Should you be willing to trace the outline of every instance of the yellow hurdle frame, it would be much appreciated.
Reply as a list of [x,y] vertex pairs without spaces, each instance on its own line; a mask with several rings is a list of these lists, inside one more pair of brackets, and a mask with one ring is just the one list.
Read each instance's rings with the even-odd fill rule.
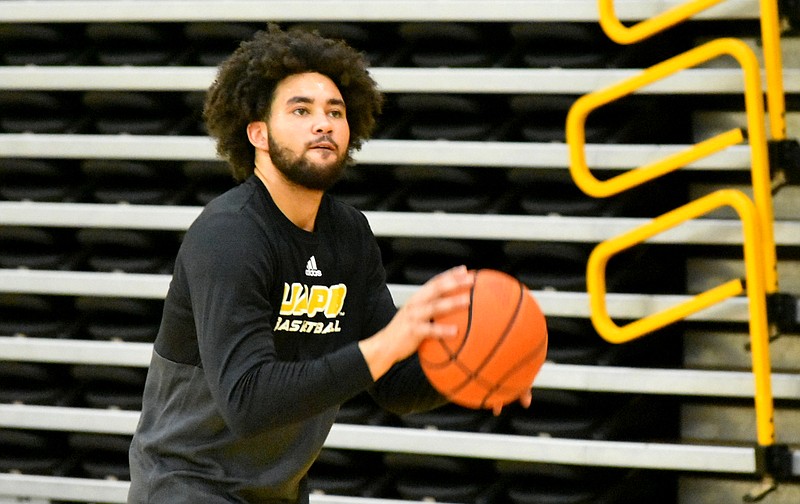
[[[771,134],[773,140],[782,140],[786,138],[785,114],[785,101],[782,72],[782,56],[780,48],[780,23],[777,2],[773,0],[760,0],[760,24],[767,88],[767,102]],[[674,7],[658,15],[627,27],[617,18],[614,6],[614,0],[598,0],[599,18],[600,25],[609,38],[620,44],[630,44],[638,42],[678,24],[699,13],[725,0],[695,0]]]
[[570,171],[576,184],[587,194],[596,197],[606,197],[614,195],[667,174],[705,157],[742,142],[745,136],[741,129],[733,129],[700,142],[682,151],[603,181],[593,176],[586,162],[585,147],[585,122],[590,112],[602,106],[631,94],[639,89],[678,72],[724,55],[733,56],[740,64],[743,70],[748,134],[748,140],[751,151],[751,178],[755,201],[761,221],[767,293],[777,292],[776,255],[773,230],[772,197],[760,70],[756,56],[746,44],[738,39],[725,38],[714,40],[646,69],[639,74],[611,86],[580,97],[572,106],[567,116],[566,135],[570,158]]
[[627,27],[621,23],[616,15],[614,4],[614,0],[598,0],[600,19],[600,24],[607,36],[616,42],[622,44],[631,44],[642,40],[682,22],[698,13],[724,1],[725,0],[696,0],[679,5],[667,10],[660,14]]
[[[740,39],[724,38],[714,40],[657,64],[628,79],[579,98],[568,112],[566,131],[571,174],[576,184],[588,195],[596,197],[612,196],[672,172],[747,139],[751,154],[752,200],[741,191],[730,189],[719,190],[657,217],[647,224],[599,244],[591,254],[587,266],[587,283],[592,321],[600,336],[613,343],[622,343],[640,337],[746,291],[748,302],[752,366],[754,375],[757,440],[761,447],[770,447],[775,443],[774,412],[769,351],[770,331],[767,309],[767,296],[778,292],[777,259],[773,226],[774,221],[761,72],[756,54]],[[585,159],[585,125],[589,112],[681,71],[725,55],[732,56],[742,68],[747,125],[747,135],[740,129],[733,129],[704,140],[684,150],[605,180],[594,177]],[[675,306],[649,315],[620,327],[609,316],[606,305],[605,269],[609,260],[618,253],[646,241],[655,235],[715,210],[723,206],[733,207],[742,222],[746,283],[739,279],[731,280],[694,296]],[[780,28],[776,0],[760,0],[760,15],[771,139],[784,140],[786,135],[781,55],[779,46]],[[622,44],[635,43],[684,21],[724,0],[693,0],[626,28],[616,17],[613,0],[598,0],[601,26],[611,39]]]
[[[761,230],[756,207],[747,195],[740,191],[732,189],[721,189],[656,218],[646,225],[600,243],[591,253],[587,267],[587,289],[590,298],[591,320],[600,335],[612,343],[623,343],[642,336],[734,296],[746,291],[749,302],[751,354],[755,383],[755,402],[758,443],[763,446],[771,445],[775,439],[769,349],[769,332],[767,316],[762,250],[759,246],[761,238]],[[687,220],[699,217],[725,205],[732,207],[738,213],[743,225],[745,269],[747,278],[746,287],[740,279],[731,280],[695,296],[684,302],[657,313],[646,316],[621,327],[614,323],[607,311],[605,298],[606,294],[605,268],[609,259],[618,253],[636,245]]]

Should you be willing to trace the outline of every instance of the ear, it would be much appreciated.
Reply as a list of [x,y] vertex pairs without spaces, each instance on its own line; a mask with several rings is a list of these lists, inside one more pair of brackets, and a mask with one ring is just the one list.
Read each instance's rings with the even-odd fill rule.
[[268,128],[266,122],[262,121],[252,121],[247,126],[247,133],[250,143],[255,147],[262,150],[267,151],[269,150],[268,143]]

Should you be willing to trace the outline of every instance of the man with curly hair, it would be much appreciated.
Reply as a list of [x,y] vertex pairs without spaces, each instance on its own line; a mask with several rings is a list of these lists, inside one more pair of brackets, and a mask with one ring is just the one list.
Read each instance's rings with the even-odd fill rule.
[[130,450],[131,481],[129,503],[308,503],[306,473],[321,449],[341,404],[367,390],[380,405],[398,414],[434,408],[446,402],[426,381],[415,352],[422,339],[453,336],[455,327],[431,322],[435,317],[466,306],[472,277],[462,265],[443,273],[427,282],[397,310],[387,287],[379,249],[364,215],[326,194],[351,160],[351,154],[372,132],[383,101],[361,55],[345,44],[302,31],[286,32],[273,24],[242,45],[222,65],[206,99],[204,114],[209,133],[216,138],[218,153],[228,161],[238,185],[208,204],[187,232],[179,251],[149,369],[140,420]]

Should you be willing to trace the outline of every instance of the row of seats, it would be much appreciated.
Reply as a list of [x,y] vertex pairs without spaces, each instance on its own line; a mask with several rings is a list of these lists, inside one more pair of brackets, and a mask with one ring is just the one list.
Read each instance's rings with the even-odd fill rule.
[[[613,44],[596,23],[565,22],[561,23],[513,22],[482,23],[430,22],[379,22],[367,23],[324,22],[320,23],[281,23],[285,26],[318,31],[326,36],[343,39],[366,54],[373,65],[433,67],[598,67],[639,67],[657,62],[681,48],[686,48],[696,33],[708,33],[709,29],[694,31],[697,26],[675,29],[648,42],[626,47]],[[7,65],[194,65],[215,66],[243,40],[249,39],[254,32],[264,27],[266,23],[146,23],[122,22],[118,23],[76,23],[48,24],[36,23],[0,24],[0,63]],[[758,33],[756,26],[748,32]]]
[[[379,239],[389,282],[420,285],[441,271],[455,264],[464,264],[472,268],[494,268],[513,274],[532,289],[546,289],[564,291],[581,291],[585,289],[585,267],[592,247],[583,243],[479,240],[462,240],[439,238],[386,238]],[[0,267],[64,271],[85,271],[171,274],[181,237],[179,232],[120,229],[84,229],[5,226],[0,229]],[[668,247],[654,247],[644,245],[618,256],[607,269],[607,289],[611,292],[648,292],[673,293],[682,287],[676,282],[674,272],[682,270]]]
[[26,474],[32,474],[126,480],[130,478],[127,459],[127,450],[130,443],[130,436],[81,433],[67,433],[29,430],[5,429],[0,431],[0,472],[18,472]]
[[[591,503],[595,504],[672,503],[675,497],[668,478],[650,471],[488,461],[439,456],[433,457],[394,453],[384,454],[325,448],[309,472],[309,486],[312,492],[349,496],[452,502],[468,504],[564,504]],[[128,480],[127,451],[131,436],[13,430],[2,430],[0,434],[0,472],[20,471],[25,473],[103,479]]]
[[[604,217],[623,216],[655,216],[686,201],[685,178],[676,176],[658,186],[649,185],[608,198],[589,198],[579,189],[564,169],[480,169],[463,167],[387,166],[360,165],[346,171],[344,177],[330,192],[339,199],[361,210],[490,214],[557,215]],[[0,200],[77,203],[121,203],[155,205],[204,205],[235,184],[223,162],[209,161],[171,162],[165,161],[36,159],[0,158]],[[597,177],[606,177],[602,170],[597,170]]]
[[[365,392],[344,404],[337,419],[338,423],[517,435],[599,440],[648,440],[674,437],[678,409],[674,400],[663,397],[538,389],[530,410],[512,404],[499,416],[449,404],[431,412],[394,416],[377,407]],[[325,450],[311,475],[319,490],[348,495],[379,496],[375,491],[402,465],[408,471],[402,498],[445,498],[443,492],[463,492],[468,489],[455,481],[472,481],[469,492],[486,490],[485,482],[496,488],[488,495],[496,496],[495,491],[531,489],[542,483],[541,479],[510,478],[512,471],[501,478],[495,471],[481,473],[462,465],[463,460],[434,457],[414,457],[401,464],[401,454],[371,454],[357,451],[344,459],[333,450]],[[146,370],[142,368],[24,363],[13,363],[0,369],[0,402],[92,408],[109,408],[135,411],[141,408],[141,396]],[[130,436],[123,435],[0,429],[0,471],[95,478],[129,479],[127,456]],[[394,464],[374,465],[369,456],[394,460]],[[447,502],[509,502],[502,500],[454,500],[452,496]],[[423,469],[428,473],[427,483],[420,486],[418,479]],[[380,496],[393,497],[384,487]],[[370,469],[382,469],[377,479]],[[598,483],[594,491],[608,491]],[[490,466],[488,460],[474,463]]]
[[0,374],[0,402],[7,404],[25,404],[59,406],[69,406],[134,410],[141,409],[141,399],[146,373],[146,369],[114,366],[77,365],[71,366],[25,362],[9,362],[4,364]]
[[0,335],[37,338],[137,342],[153,342],[157,333],[163,306],[163,300],[157,300],[130,298],[51,296],[7,293],[0,295]]
[[669,484],[669,479],[648,471],[620,469],[579,467],[553,464],[524,464],[500,461],[496,463],[450,457],[423,457],[405,454],[367,455],[341,450],[325,449],[309,473],[309,484],[312,489],[324,493],[370,497],[400,498],[417,501],[460,502],[470,504],[567,504],[590,503],[596,504],[671,503],[676,498]]
[[131,230],[125,229],[96,229],[90,228],[77,230],[54,228],[4,226],[0,231],[0,267],[57,270],[120,271],[135,273],[152,273],[171,274],[179,238],[175,233]]
[[[0,336],[14,336],[38,338],[136,342],[153,342],[157,334],[161,316],[163,301],[147,299],[125,298],[52,296],[8,293],[0,296]],[[662,344],[656,344],[656,338],[646,343],[634,342],[625,345],[611,345],[602,340],[594,330],[588,320],[576,318],[548,317],[548,331],[551,337],[547,357],[554,362],[569,364],[616,365],[641,366],[674,364],[675,358],[666,361],[668,354],[664,349],[670,338],[664,338]]]
[[[0,133],[92,134],[203,135],[205,131],[201,116],[203,93],[194,91],[178,92],[131,91],[62,91],[8,90],[0,94]],[[384,111],[374,138],[430,140],[564,142],[564,128],[567,112],[576,99],[572,95],[495,95],[387,93]],[[664,98],[644,95],[624,99],[601,109],[588,118],[585,141],[591,143],[690,143],[690,113],[694,104],[692,97],[668,99],[673,103],[666,107]]]
[[[676,503],[676,473],[384,453],[325,449],[309,474],[312,491],[331,494],[476,504],[595,504]],[[706,37],[732,29],[732,24],[692,23],[640,44],[621,46],[609,42],[596,23],[309,23],[325,34],[343,38],[365,52],[374,67],[565,68],[636,68],[655,63],[692,45],[698,33]],[[470,167],[362,166],[350,171],[332,193],[362,210],[609,217],[657,215],[686,200],[684,179],[610,198],[593,200],[578,190],[565,170],[479,169]],[[509,405],[500,416],[449,405],[430,412],[399,417],[380,410],[365,393],[347,402],[339,412],[339,423],[580,439],[642,441],[679,439],[681,397],[535,388],[531,410]],[[0,24],[0,65],[97,65],[214,66],[264,23],[98,23]],[[233,184],[221,163],[114,160],[1,159],[0,200],[177,205],[203,205]],[[576,97],[555,95],[455,95],[397,93],[389,95],[377,139],[563,142],[565,116]],[[0,132],[203,135],[200,114],[202,92],[22,91],[0,94]],[[391,283],[418,284],[455,262],[509,271],[534,289],[584,291],[588,244],[380,237],[383,255]],[[112,229],[5,227],[0,229],[0,267],[60,270],[153,272],[169,274],[181,233]],[[0,336],[153,342],[159,328],[162,300],[9,294],[0,296]],[[145,368],[15,362],[0,367],[0,402],[136,410],[140,407]],[[129,436],[0,429],[0,471],[126,480]],[[691,143],[691,113],[699,107],[728,106],[728,97],[643,95],[591,115],[586,131],[588,143]],[[602,366],[681,367],[681,329],[672,327],[627,345],[611,345],[600,338],[587,318],[548,317],[550,362]],[[609,264],[609,291],[683,293],[685,251],[661,245],[637,249],[618,263]],[[758,22],[742,21],[736,30],[758,34]]]
[[[506,407],[501,415],[494,417],[490,411],[466,409],[456,405],[448,405],[437,410],[398,417],[379,408],[366,393],[344,404],[337,419],[338,423],[379,426],[397,426],[467,432],[506,433],[529,436],[544,435],[561,438],[608,440],[642,440],[674,436],[675,403],[668,398],[608,393],[544,389],[537,389],[530,410],[513,405]],[[137,411],[141,409],[141,398],[146,376],[146,368],[96,365],[70,365],[24,362],[9,362],[0,372],[0,403],[126,410]],[[661,348],[663,354],[669,349]]]

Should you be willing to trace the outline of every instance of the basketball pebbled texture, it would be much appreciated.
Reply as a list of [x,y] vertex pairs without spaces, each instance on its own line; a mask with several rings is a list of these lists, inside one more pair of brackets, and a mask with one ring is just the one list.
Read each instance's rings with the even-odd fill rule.
[[440,339],[429,338],[423,341],[418,350],[421,366],[431,384],[453,403],[473,409],[491,409],[517,400],[532,384],[545,360],[548,345],[546,322],[543,313],[525,285],[510,275],[491,269],[472,270],[476,280],[470,289],[471,301],[469,307],[436,319],[436,323],[455,324],[458,328],[458,336]]

